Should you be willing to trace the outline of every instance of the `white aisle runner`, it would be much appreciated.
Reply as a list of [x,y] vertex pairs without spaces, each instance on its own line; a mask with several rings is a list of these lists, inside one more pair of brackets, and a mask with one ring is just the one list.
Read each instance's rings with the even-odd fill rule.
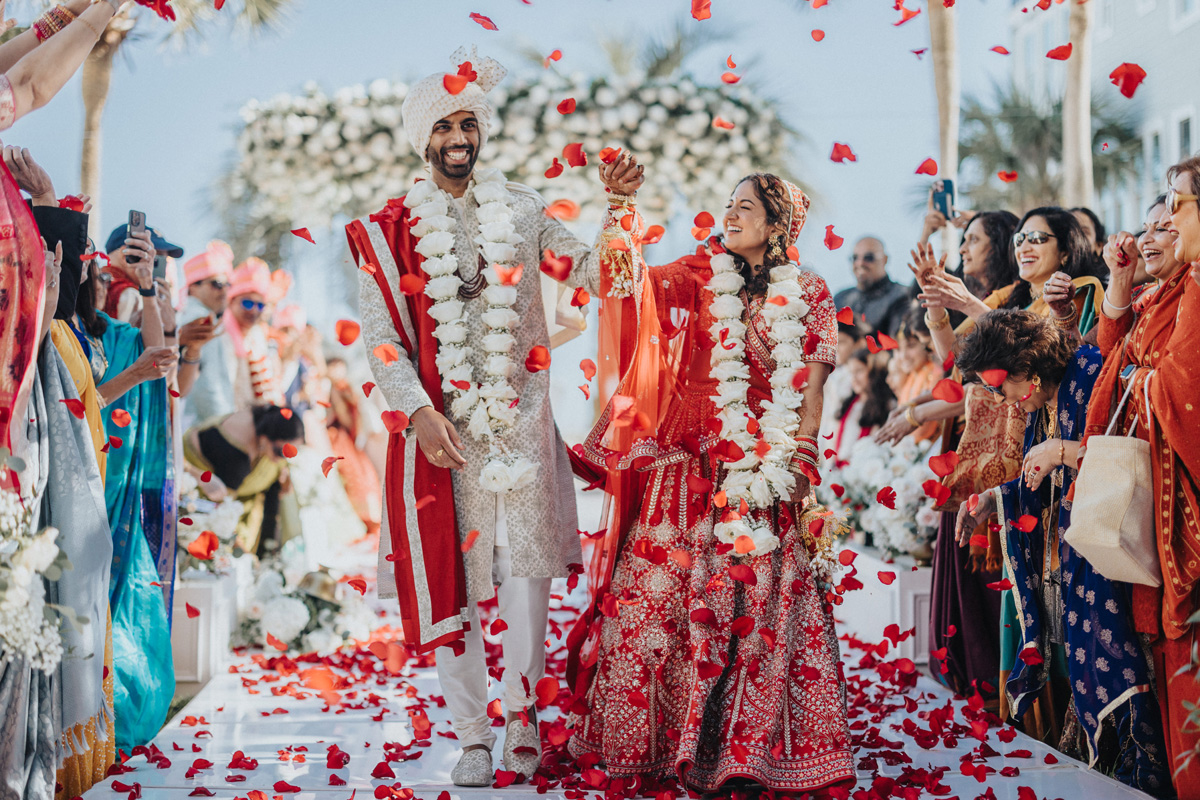
[[[529,784],[465,790],[451,785],[448,777],[458,755],[433,668],[410,665],[390,675],[383,660],[384,646],[378,643],[327,663],[275,661],[269,669],[263,656],[230,656],[230,669],[221,672],[165,727],[153,743],[161,755],[140,753],[127,760],[131,771],[108,778],[88,792],[85,800],[107,800],[125,794],[133,800],[179,800],[199,796],[256,800],[444,800],[493,797],[514,800],[539,796]],[[912,797],[1090,800],[1147,797],[1097,773],[1008,728],[990,728],[983,743],[971,736],[968,703],[924,676],[903,693],[889,688],[872,669],[850,671],[851,717],[861,789],[876,788],[869,798]],[[372,554],[361,551],[346,553],[345,571],[373,573]],[[604,790],[573,780],[572,798],[601,798]],[[857,665],[865,654],[842,643],[846,665]],[[337,688],[336,706],[329,708],[319,693]],[[944,718],[938,730],[958,733],[948,739],[927,733]],[[556,782],[545,796],[564,797],[565,787]],[[561,659],[561,641],[551,637],[553,660]],[[351,685],[335,686],[333,677],[353,675]],[[582,596],[582,585],[565,602],[574,605]],[[501,768],[502,731],[495,766]],[[554,617],[567,620],[569,612],[561,609]],[[493,680],[494,698],[502,688]],[[939,711],[950,703],[952,714]]]

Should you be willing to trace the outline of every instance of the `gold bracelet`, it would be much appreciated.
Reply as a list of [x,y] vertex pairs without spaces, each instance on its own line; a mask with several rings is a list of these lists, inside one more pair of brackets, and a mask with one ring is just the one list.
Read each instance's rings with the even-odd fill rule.
[[950,320],[949,313],[944,311],[943,316],[936,320],[931,319],[927,310],[924,316],[925,321],[927,326],[931,332],[944,329],[950,326]]
[[608,193],[608,204],[613,207],[619,208],[623,207],[627,208],[632,207],[635,203],[635,195],[624,195],[611,192]]
[[919,428],[921,424],[916,417],[914,404],[910,403],[907,407],[905,414],[905,418],[913,428]]
[[1055,326],[1061,329],[1069,329],[1075,327],[1078,317],[1078,311],[1072,305],[1072,311],[1068,316],[1064,317],[1053,316],[1052,321]]

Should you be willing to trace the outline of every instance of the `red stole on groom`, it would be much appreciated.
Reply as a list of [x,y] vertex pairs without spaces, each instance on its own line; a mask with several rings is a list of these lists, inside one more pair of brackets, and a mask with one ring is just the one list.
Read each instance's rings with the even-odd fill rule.
[[[467,624],[462,614],[467,605],[465,575],[459,538],[450,469],[432,466],[415,440],[411,496],[405,497],[405,435],[394,431],[389,438],[384,489],[394,572],[405,640],[421,653],[462,641]],[[371,272],[387,306],[396,333],[405,348],[402,358],[417,355],[417,374],[436,412],[445,413],[441,377],[436,367],[437,341],[432,335],[436,322],[426,313],[433,302],[423,293],[402,296],[417,341],[411,341],[406,333],[396,299],[363,223],[357,220],[346,227],[351,251],[360,267]],[[370,216],[370,222],[378,222],[400,275],[415,275],[426,280],[408,222],[409,210],[393,199],[381,213]],[[429,608],[422,613],[418,597],[427,595]],[[433,629],[448,620],[457,621],[439,632]],[[416,531],[409,530],[410,517],[416,520]]]

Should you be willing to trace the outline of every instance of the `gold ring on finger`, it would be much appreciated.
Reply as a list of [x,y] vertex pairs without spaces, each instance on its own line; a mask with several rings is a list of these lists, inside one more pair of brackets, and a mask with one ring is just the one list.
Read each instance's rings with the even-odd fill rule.
[[440,449],[435,453],[434,458],[438,458],[442,457],[445,453],[445,449]]

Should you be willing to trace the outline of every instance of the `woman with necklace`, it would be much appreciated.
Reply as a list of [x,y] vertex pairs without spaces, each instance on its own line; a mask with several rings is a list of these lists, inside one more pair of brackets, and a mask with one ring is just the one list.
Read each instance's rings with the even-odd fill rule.
[[570,636],[572,678],[577,676],[571,752],[584,763],[601,763],[612,778],[674,783],[702,793],[745,781],[781,791],[804,792],[853,781],[854,773],[838,647],[826,598],[831,541],[818,510],[807,497],[817,477],[817,441],[824,382],[836,357],[835,309],[823,279],[794,265],[794,243],[807,215],[808,200],[798,188],[774,175],[754,174],[737,183],[722,220],[725,235],[666,267],[645,267],[637,253],[608,258],[610,271],[631,270],[635,289],[622,304],[634,306],[641,324],[618,339],[626,346],[618,391],[577,455],[576,469],[596,481],[605,479],[613,502],[608,529],[596,551],[590,574],[593,603]]
[[1009,675],[1001,687],[1013,716],[1034,715],[1043,740],[1132,786],[1155,795],[1170,794],[1171,786],[1159,710],[1143,645],[1134,627],[1129,585],[1108,581],[1062,538],[1070,523],[1069,495],[1075,478],[1088,403],[1103,361],[1097,348],[1079,344],[1066,332],[1030,311],[998,310],[981,316],[957,356],[958,367],[968,379],[980,379],[990,392],[1028,417],[1020,474],[1000,487],[968,498],[960,508],[956,530],[959,546],[966,545],[976,525],[998,512],[1005,579],[1000,589],[1012,599],[1018,645],[1013,659],[1000,665]]

